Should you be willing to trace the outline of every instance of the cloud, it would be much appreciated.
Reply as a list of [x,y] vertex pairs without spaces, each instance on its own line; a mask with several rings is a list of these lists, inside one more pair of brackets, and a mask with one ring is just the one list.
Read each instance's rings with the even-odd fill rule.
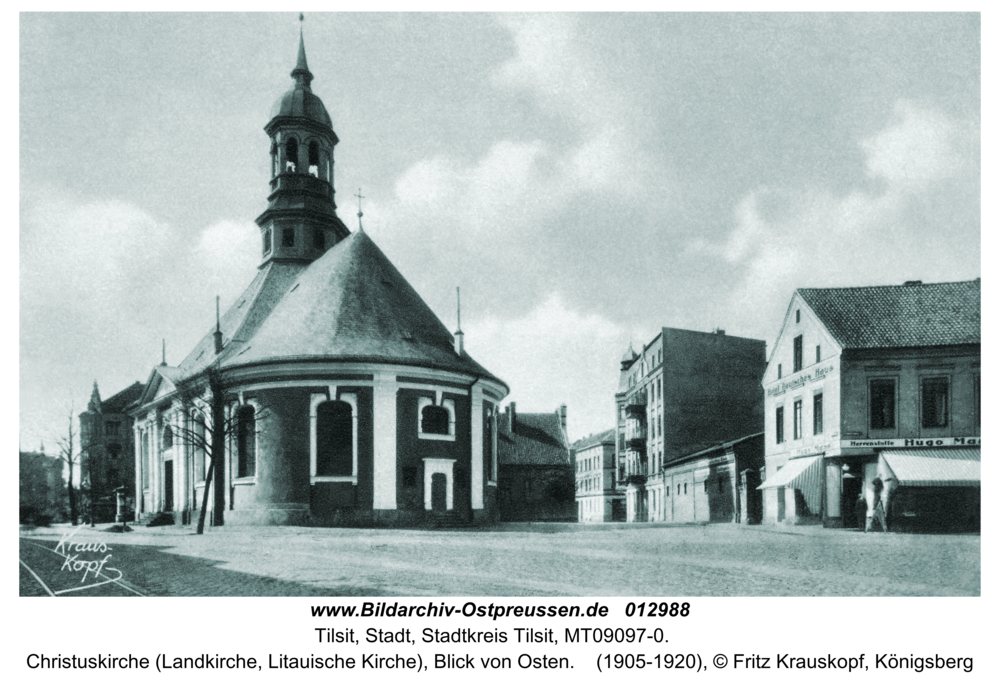
[[472,356],[509,385],[513,391],[506,401],[517,401],[521,412],[553,412],[562,404],[568,404],[568,429],[573,440],[612,427],[614,420],[613,396],[617,389],[619,370],[618,362],[628,343],[631,332],[603,317],[570,308],[559,295],[549,294],[542,302],[521,317],[505,319],[486,317],[463,324],[466,334],[466,348]]
[[963,167],[963,157],[960,153],[962,131],[958,124],[945,116],[932,110],[920,109],[911,103],[901,100],[895,107],[896,121],[889,127],[861,143],[867,157],[866,165],[869,176],[885,179],[893,188],[909,191],[917,191],[934,181],[952,176]]
[[[857,187],[841,195],[825,188],[756,188],[740,199],[733,212],[734,227],[724,242],[714,243],[696,239],[687,246],[688,257],[717,259],[734,278],[728,320],[760,337],[773,338],[795,287],[857,286],[901,282],[908,279],[951,280],[978,277],[978,259],[957,258],[945,245],[960,234],[978,234],[978,207],[971,207],[968,216],[946,218],[955,222],[944,226],[932,210],[934,193],[952,193],[951,179],[978,171],[965,153],[970,141],[976,139],[972,125],[953,120],[940,113],[900,101],[895,108],[895,120],[883,130],[858,143],[865,154],[865,175],[883,181],[875,190],[865,189],[865,177],[858,176]],[[942,259],[927,259],[940,253]],[[922,271],[913,274],[914,264]]]

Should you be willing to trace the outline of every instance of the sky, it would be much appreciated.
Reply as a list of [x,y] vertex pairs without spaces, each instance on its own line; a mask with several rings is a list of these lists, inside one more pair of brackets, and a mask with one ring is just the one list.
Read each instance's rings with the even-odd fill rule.
[[[979,14],[307,14],[303,27],[313,90],[325,102],[340,140],[334,155],[338,214],[355,231],[360,188],[365,230],[449,328],[455,329],[455,287],[461,287],[466,350],[508,385],[519,412],[553,412],[565,402],[571,440],[612,427],[620,358],[630,343],[638,349],[666,326],[764,339],[769,352],[794,289],[965,280],[980,277],[980,29]],[[270,158],[265,127],[273,102],[291,87],[300,27],[297,13],[276,14],[21,14],[19,20],[19,321],[20,447],[55,453],[70,416],[84,410],[95,379],[104,398],[150,375],[166,338],[166,362],[176,365],[214,324],[216,294],[225,309],[251,281],[260,262],[257,216],[266,206]]]

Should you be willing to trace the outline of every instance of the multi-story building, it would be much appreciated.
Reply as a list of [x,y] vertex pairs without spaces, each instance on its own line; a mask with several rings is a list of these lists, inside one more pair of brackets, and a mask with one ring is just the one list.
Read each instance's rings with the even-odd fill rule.
[[980,483],[980,280],[926,285],[914,280],[903,285],[850,288],[802,288],[794,292],[764,377],[766,431],[766,478],[763,484],[765,522],[822,523],[827,526],[858,526],[865,510],[871,515],[877,503],[875,477],[884,484],[879,497],[892,525],[978,528]]
[[117,509],[116,489],[121,489],[127,498],[131,499],[135,491],[135,471],[133,421],[127,410],[142,395],[143,385],[137,382],[102,401],[96,380],[87,409],[79,415],[80,433],[82,494],[85,500],[81,505],[81,514],[98,522],[114,522]]
[[576,486],[577,520],[581,522],[602,522],[625,521],[625,493],[616,481],[615,458],[615,429],[609,430],[589,436],[575,443],[573,447],[575,468]]
[[45,455],[44,446],[37,452],[19,451],[19,480],[20,524],[46,525],[53,521],[63,521],[68,508],[67,489],[63,473],[64,463],[60,458]]
[[574,498],[574,472],[567,432],[567,406],[563,405],[553,413],[517,413],[516,403],[511,402],[498,417],[497,438],[499,498],[499,518],[503,521],[576,521]]
[[[617,480],[626,487],[627,521],[649,521],[650,512],[663,512],[662,501],[669,480],[673,489],[673,473],[666,468],[684,457],[719,444],[759,433],[763,427],[760,381],[766,362],[765,341],[725,335],[723,330],[707,333],[669,328],[664,328],[638,355],[630,348],[622,359],[619,389],[616,398],[617,431],[616,448]],[[681,482],[681,496],[694,486]]]

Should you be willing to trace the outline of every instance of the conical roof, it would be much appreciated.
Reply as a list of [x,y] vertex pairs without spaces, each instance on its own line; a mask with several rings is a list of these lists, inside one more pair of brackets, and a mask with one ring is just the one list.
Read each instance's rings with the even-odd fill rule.
[[275,361],[298,360],[362,361],[420,366],[486,377],[503,383],[466,354],[455,354],[453,336],[366,233],[357,232],[342,240],[304,270],[289,288],[260,327],[246,343],[230,351],[222,366],[228,368]]

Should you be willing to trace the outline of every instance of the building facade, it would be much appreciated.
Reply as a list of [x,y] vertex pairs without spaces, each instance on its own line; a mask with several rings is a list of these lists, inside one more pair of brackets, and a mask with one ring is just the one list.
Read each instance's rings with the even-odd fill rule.
[[135,474],[133,420],[127,411],[139,398],[143,390],[143,384],[137,382],[102,401],[96,380],[87,409],[79,415],[81,454],[81,495],[86,499],[81,504],[81,513],[87,518],[93,518],[95,522],[114,522],[117,511],[117,501],[116,492],[119,488],[130,500],[135,491]]
[[603,522],[626,521],[624,488],[620,488],[616,478],[615,461],[615,429],[610,429],[581,440],[573,445],[576,485],[577,520],[581,522]]
[[19,451],[19,518],[21,524],[32,525],[46,525],[54,521],[63,521],[66,517],[69,507],[67,486],[64,476],[64,462],[59,458],[46,455],[43,447],[37,452]]
[[[849,288],[798,289],[793,296],[764,377],[765,404],[766,470],[763,484],[765,521],[770,523],[813,524],[835,527],[859,527],[866,511],[870,518],[880,500],[894,528],[979,528],[980,399],[980,281],[966,282]],[[884,486],[877,496],[876,476]]]
[[566,429],[567,409],[564,404],[553,413],[517,413],[516,403],[511,402],[499,418],[497,443],[499,460],[499,513],[501,521],[576,521],[574,494],[574,468]]
[[364,231],[350,232],[337,214],[334,198],[334,149],[339,141],[324,103],[313,92],[301,35],[292,88],[276,101],[266,127],[271,174],[267,209],[259,216],[261,261],[256,278],[180,365],[155,367],[134,410],[137,478],[135,497],[142,514],[172,513],[175,521],[190,522],[205,502],[215,524],[424,525],[489,522],[497,519],[496,411],[509,388],[467,354],[460,329],[453,336]]
[[619,483],[625,484],[627,521],[646,521],[666,511],[664,501],[666,489],[680,487],[682,496],[687,495],[695,482],[674,483],[673,478],[685,478],[671,472],[665,481],[665,468],[684,457],[719,444],[755,434],[762,430],[762,394],[759,386],[766,362],[765,341],[725,335],[724,331],[705,333],[664,327],[660,333],[638,353],[630,348],[622,359],[619,389],[616,398],[617,431],[616,458]]

